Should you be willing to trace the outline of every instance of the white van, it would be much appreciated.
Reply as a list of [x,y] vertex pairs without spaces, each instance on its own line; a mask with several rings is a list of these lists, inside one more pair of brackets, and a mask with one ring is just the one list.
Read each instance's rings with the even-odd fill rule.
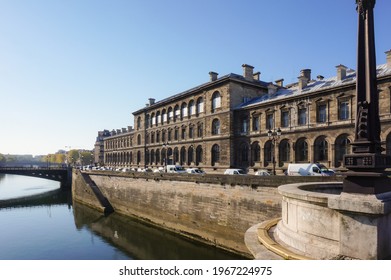
[[186,173],[186,171],[182,166],[178,165],[167,165],[166,168],[166,172],[169,173]]
[[246,173],[241,169],[226,169],[224,173],[226,175],[246,175]]
[[334,171],[329,169],[325,166],[323,164],[315,163],[308,163],[304,164],[290,164],[288,165],[287,174],[289,176],[331,176],[336,175]]

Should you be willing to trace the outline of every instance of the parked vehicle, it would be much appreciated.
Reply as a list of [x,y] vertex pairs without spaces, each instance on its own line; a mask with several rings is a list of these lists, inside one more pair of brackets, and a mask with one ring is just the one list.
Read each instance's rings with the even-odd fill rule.
[[255,172],[255,175],[258,176],[270,176],[271,174],[266,170],[259,170]]
[[247,174],[243,171],[245,170],[239,169],[226,169],[224,173],[226,175],[245,175]]
[[186,169],[186,172],[190,174],[204,174],[206,173],[202,170],[198,168],[190,168]]
[[164,168],[163,167],[159,167],[159,168],[153,170],[154,173],[164,173]]
[[169,173],[186,173],[186,171],[182,166],[178,165],[167,165],[166,168],[166,172]]
[[331,176],[335,175],[335,172],[322,164],[316,163],[309,163],[305,164],[290,164],[288,165],[287,174],[289,176]]

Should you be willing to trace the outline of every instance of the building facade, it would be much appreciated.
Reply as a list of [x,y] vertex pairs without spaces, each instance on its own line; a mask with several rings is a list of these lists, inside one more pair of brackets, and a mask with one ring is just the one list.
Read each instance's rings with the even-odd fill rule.
[[[278,174],[286,170],[288,164],[294,162],[320,162],[331,168],[342,168],[343,155],[350,152],[350,143],[353,142],[356,100],[355,95],[356,77],[355,71],[343,65],[336,66],[336,76],[329,78],[319,77],[312,79],[310,69],[301,70],[297,83],[284,86],[282,79],[273,83],[261,81],[259,72],[254,73],[252,66],[243,64],[243,75],[229,74],[219,78],[217,73],[210,72],[209,82],[157,102],[151,98],[145,107],[133,113],[134,117],[134,129],[112,131],[109,136],[102,137],[103,145],[103,164],[114,167],[158,168],[168,164],[177,164],[187,167],[199,167],[209,172],[223,172],[225,168],[234,167],[246,169],[251,173],[261,169],[276,169]],[[382,129],[381,138],[385,152],[391,154],[391,50],[386,55],[386,63],[377,67],[377,78],[379,93],[379,106]],[[267,133],[281,130],[281,136],[272,140]]]

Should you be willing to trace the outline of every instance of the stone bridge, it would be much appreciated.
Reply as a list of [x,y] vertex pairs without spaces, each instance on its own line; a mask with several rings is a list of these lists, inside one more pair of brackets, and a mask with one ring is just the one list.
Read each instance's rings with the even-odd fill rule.
[[0,167],[0,174],[11,174],[28,176],[35,177],[52,180],[61,182],[61,187],[70,187],[72,182],[72,168],[64,167],[44,167],[46,168],[38,167],[33,167],[29,168],[27,167]]

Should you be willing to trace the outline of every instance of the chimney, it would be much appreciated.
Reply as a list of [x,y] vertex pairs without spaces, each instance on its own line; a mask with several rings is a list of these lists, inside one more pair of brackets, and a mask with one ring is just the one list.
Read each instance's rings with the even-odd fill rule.
[[320,75],[318,75],[317,78],[320,82],[321,81],[324,79],[324,76]]
[[111,135],[116,135],[116,132],[114,128],[111,133]]
[[122,128],[122,133],[126,133],[127,131],[127,129],[126,128]]
[[260,81],[260,77],[261,73],[259,71],[253,74],[253,79],[257,81]]
[[336,65],[337,71],[337,81],[341,81],[346,78],[346,73],[347,67],[341,64],[337,66]]
[[149,104],[150,106],[154,104],[155,103],[155,99],[153,98],[149,98]]
[[300,76],[299,78],[298,76],[299,82],[299,89],[301,90],[305,87],[307,86],[308,80],[305,76]]
[[246,80],[253,81],[253,71],[254,67],[247,64],[244,64],[242,65],[243,69],[243,76]]
[[211,71],[210,73],[209,71],[210,81],[211,82],[217,80],[218,76],[218,73]]
[[128,132],[131,132],[133,128],[132,126],[128,126]]
[[277,91],[277,86],[276,86],[272,83],[271,82],[268,86],[268,93],[269,97],[270,97],[276,93]]
[[284,79],[278,79],[280,80],[276,80],[275,83],[278,85],[276,86],[283,87],[283,85]]
[[121,129],[117,129],[117,134],[121,134]]
[[391,48],[390,50],[385,52],[386,56],[387,68],[391,68]]
[[301,78],[302,77],[305,77],[307,80],[308,83],[311,79],[311,69],[302,69],[300,73]]

